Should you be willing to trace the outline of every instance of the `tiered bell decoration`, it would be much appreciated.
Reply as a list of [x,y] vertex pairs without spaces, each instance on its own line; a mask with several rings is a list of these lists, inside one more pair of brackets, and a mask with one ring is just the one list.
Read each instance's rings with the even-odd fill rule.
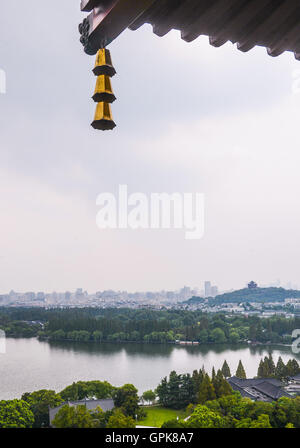
[[97,54],[95,66],[93,71],[97,78],[96,86],[94,94],[92,98],[97,104],[94,120],[91,125],[94,129],[103,130],[110,130],[117,126],[116,125],[113,120],[111,110],[110,103],[114,102],[116,98],[112,90],[110,77],[114,76],[116,72],[112,64],[110,53],[108,49],[100,49]]
[[113,66],[111,56],[109,50],[105,49],[100,49],[97,54],[96,59],[95,67],[94,67],[93,71],[96,76],[105,75],[112,77],[116,74],[116,71]]
[[109,76],[104,75],[100,75],[97,79],[95,91],[93,97],[92,97],[94,101],[98,103],[103,102],[111,103],[116,100],[116,98],[112,91],[111,82]]

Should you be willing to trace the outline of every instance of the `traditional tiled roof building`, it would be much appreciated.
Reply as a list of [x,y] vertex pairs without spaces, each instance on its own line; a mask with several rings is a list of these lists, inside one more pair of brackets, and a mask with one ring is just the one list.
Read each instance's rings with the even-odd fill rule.
[[282,397],[287,397],[292,398],[291,394],[284,390],[284,383],[279,380],[272,378],[265,378],[243,379],[238,378],[235,376],[227,379],[228,383],[229,383],[233,390],[239,391],[243,397],[246,397],[256,401],[263,401],[270,402],[275,401]]
[[247,52],[256,45],[266,47],[270,56],[277,56],[286,51],[294,51],[296,59],[300,60],[300,42],[299,38],[300,16],[300,5],[299,0],[231,0],[225,1],[213,0],[81,0],[81,10],[89,13],[80,26],[81,41],[87,54],[96,54],[99,48],[106,47],[114,40],[127,28],[135,30],[147,23],[152,25],[154,33],[159,36],[163,36],[173,29],[180,30],[183,41],[190,42],[202,35],[209,36],[210,45],[219,47],[229,41],[236,44],[240,51]]
[[94,400],[86,400],[70,401],[62,403],[61,405],[55,408],[49,408],[49,416],[50,426],[52,426],[52,422],[55,417],[57,413],[62,407],[66,405],[73,406],[83,405],[89,410],[94,410],[99,406],[102,410],[104,412],[111,411],[114,407],[114,401],[111,399],[98,399]]

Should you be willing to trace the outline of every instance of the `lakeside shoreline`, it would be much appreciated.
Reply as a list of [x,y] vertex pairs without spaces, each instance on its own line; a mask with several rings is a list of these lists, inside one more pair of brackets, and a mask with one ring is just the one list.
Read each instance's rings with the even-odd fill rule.
[[246,347],[266,347],[270,346],[275,347],[292,347],[292,344],[276,343],[267,343],[257,342],[255,343],[243,341],[235,344],[233,343],[228,343],[206,342],[204,343],[196,341],[185,341],[189,343],[178,343],[174,341],[165,342],[131,341],[126,340],[110,341],[104,340],[100,341],[96,341],[90,340],[86,341],[84,340],[62,339],[51,339],[50,337],[32,336],[27,337],[25,336],[16,336],[10,335],[5,338],[18,339],[35,339],[41,342],[45,342],[58,343],[62,342],[75,343],[83,343],[97,345],[108,344],[119,345],[123,344],[156,345],[162,346],[167,345],[171,345],[179,347],[189,347],[214,346],[216,345],[220,347],[222,346],[237,347],[245,348]]

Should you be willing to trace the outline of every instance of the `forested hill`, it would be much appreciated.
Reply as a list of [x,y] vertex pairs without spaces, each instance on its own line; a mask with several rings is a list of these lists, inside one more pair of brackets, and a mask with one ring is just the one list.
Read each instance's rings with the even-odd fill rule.
[[[223,303],[229,303],[252,302],[264,302],[283,301],[287,298],[300,298],[300,291],[296,290],[287,290],[283,288],[270,287],[268,288],[258,288],[251,289],[247,288],[223,294],[222,294],[210,299],[214,303],[218,304]],[[198,297],[192,297],[192,298],[183,303],[192,304],[199,303],[205,299]]]

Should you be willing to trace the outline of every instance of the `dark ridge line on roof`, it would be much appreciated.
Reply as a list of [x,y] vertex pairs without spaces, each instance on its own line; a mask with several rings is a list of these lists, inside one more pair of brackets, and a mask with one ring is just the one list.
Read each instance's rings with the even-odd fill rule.
[[153,32],[159,36],[165,35],[172,29],[181,30],[181,38],[189,42],[202,35],[209,36],[210,44],[218,47],[229,41],[237,44],[237,48],[245,53],[257,45],[266,47],[269,55],[275,57],[286,51],[293,51],[296,59],[300,61],[300,2],[295,0],[182,0],[157,0],[128,26],[132,30],[136,30],[147,22],[153,26]]

